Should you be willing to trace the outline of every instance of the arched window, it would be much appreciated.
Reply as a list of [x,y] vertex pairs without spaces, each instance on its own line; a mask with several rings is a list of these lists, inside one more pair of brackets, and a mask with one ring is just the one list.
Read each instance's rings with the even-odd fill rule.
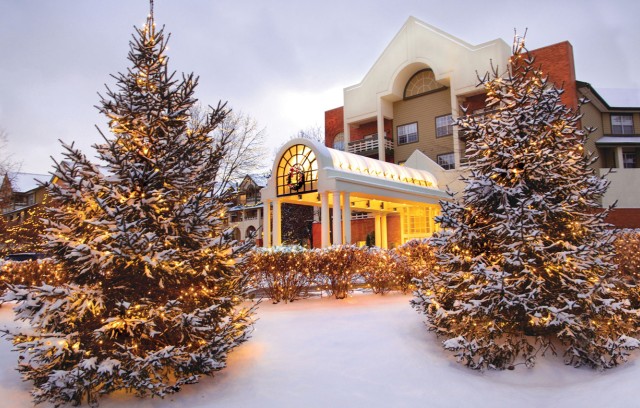
[[438,83],[435,79],[435,75],[431,69],[424,69],[415,73],[409,80],[406,85],[404,92],[404,98],[409,98],[446,88],[446,87]]
[[344,151],[345,146],[344,145],[344,133],[341,132],[335,136],[333,144],[333,148],[337,150]]
[[253,226],[249,226],[246,230],[245,239],[255,239],[256,237],[256,228]]
[[240,241],[241,239],[241,233],[240,231],[237,227],[233,229],[232,234],[232,239],[236,241]]
[[310,147],[300,144],[288,148],[281,157],[278,165],[276,177],[277,195],[282,196],[307,193],[317,191],[318,171],[318,166],[315,154]]

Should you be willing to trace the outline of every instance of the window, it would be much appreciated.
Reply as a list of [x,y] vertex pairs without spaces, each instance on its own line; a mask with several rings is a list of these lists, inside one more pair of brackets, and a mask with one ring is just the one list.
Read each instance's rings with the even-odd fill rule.
[[344,133],[340,133],[334,137],[333,148],[337,150],[344,151]]
[[437,156],[437,162],[443,169],[447,170],[454,169],[455,167],[455,163],[454,154],[452,153],[445,153],[447,154],[442,154]]
[[417,96],[436,91],[441,89],[445,89],[446,87],[438,83],[435,79],[435,75],[431,69],[424,69],[414,74],[406,84],[404,92],[404,99]]
[[626,168],[636,168],[637,164],[637,159],[636,152],[623,152],[623,167]]
[[450,114],[448,115],[440,116],[436,117],[436,137],[440,137],[453,134],[453,122],[452,115]]
[[634,129],[633,124],[632,115],[612,114],[611,117],[612,134],[634,134]]
[[399,145],[417,142],[418,140],[418,132],[417,123],[415,122],[410,124],[402,125],[397,127],[397,144]]

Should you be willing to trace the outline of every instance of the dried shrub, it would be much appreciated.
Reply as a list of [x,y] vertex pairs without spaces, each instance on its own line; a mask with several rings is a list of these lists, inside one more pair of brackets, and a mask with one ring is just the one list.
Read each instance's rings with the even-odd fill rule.
[[619,273],[625,277],[625,279],[631,283],[636,283],[640,282],[640,230],[634,230],[629,229],[618,232],[615,242],[616,255],[614,257],[614,261],[618,266]]
[[363,263],[363,270],[360,275],[362,276],[365,282],[375,294],[384,294],[390,291],[402,288],[404,277],[407,273],[407,263],[403,257],[398,255],[395,251],[377,248],[369,248],[365,254],[366,259]]
[[34,260],[17,262],[11,261],[6,261],[0,264],[0,293],[4,293],[8,285],[15,285],[34,286],[45,285],[58,286],[66,281],[66,276],[59,264],[55,264],[51,259],[44,259],[40,260]]
[[284,246],[271,248],[258,248],[249,255],[246,263],[248,271],[252,276],[255,285],[262,290],[275,304],[282,301],[289,302],[307,296],[310,287],[315,281],[315,273],[311,259],[314,253],[299,246]]
[[437,266],[437,261],[435,257],[433,248],[429,238],[425,239],[418,239],[412,240],[399,247],[394,250],[399,257],[404,260],[405,264],[402,268],[398,268],[396,274],[399,289],[404,293],[406,293],[414,288],[413,280],[417,279],[421,280],[427,275],[434,271]]
[[625,229],[618,232],[614,244],[616,253],[613,259],[618,266],[618,270],[623,280],[628,287],[628,291],[629,299],[633,308],[640,308],[640,230]]
[[319,274],[318,278],[327,288],[331,294],[337,299],[345,299],[354,282],[361,272],[360,268],[365,264],[367,249],[358,247],[353,245],[343,245],[341,246],[334,246],[327,248],[314,250],[314,268]]

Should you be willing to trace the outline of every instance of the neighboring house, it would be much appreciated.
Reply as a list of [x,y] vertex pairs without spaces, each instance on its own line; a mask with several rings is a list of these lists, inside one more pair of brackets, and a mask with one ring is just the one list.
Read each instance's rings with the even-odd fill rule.
[[[500,39],[473,45],[440,30],[411,16],[359,83],[344,89],[344,106],[325,111],[325,146],[427,171],[435,175],[441,189],[461,190],[460,173],[465,171],[465,141],[452,122],[462,113],[460,106],[466,107],[469,114],[482,113],[484,108],[484,88],[478,86],[478,77],[496,66],[503,72],[511,55],[511,46]],[[582,125],[597,128],[587,143],[586,148],[600,157],[593,165],[599,174],[608,173],[611,168],[616,172],[607,175],[612,184],[603,200],[603,206],[608,206],[617,200],[617,209],[611,213],[609,221],[620,227],[640,227],[640,106],[611,106],[588,84],[576,80],[572,45],[566,41],[530,51],[551,81],[564,89],[562,100],[569,107],[577,109],[579,98],[586,97],[592,102],[582,107]]]
[[239,241],[244,241],[255,237],[257,245],[262,245],[262,240],[261,236],[262,232],[263,208],[260,191],[266,184],[267,177],[258,175],[246,175],[237,187],[234,196],[234,201],[227,211],[227,221],[230,228],[233,228],[233,238]]
[[9,223],[18,223],[23,221],[27,211],[37,205],[42,204],[46,191],[46,185],[52,179],[51,175],[15,172],[10,172],[4,176],[0,188],[0,193],[2,196],[2,214]]

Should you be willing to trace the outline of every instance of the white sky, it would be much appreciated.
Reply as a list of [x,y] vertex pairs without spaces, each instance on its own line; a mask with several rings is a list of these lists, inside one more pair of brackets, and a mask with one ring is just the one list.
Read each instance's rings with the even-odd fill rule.
[[[269,148],[277,146],[301,129],[323,124],[324,111],[342,105],[342,88],[359,82],[410,15],[414,16],[470,43],[477,44],[499,38],[511,43],[514,27],[521,31],[528,27],[527,45],[531,49],[567,40],[573,44],[577,78],[590,83],[598,90],[606,88],[640,88],[640,52],[640,2],[636,0],[539,0],[535,1],[387,0],[226,0],[155,0],[155,21],[172,34],[169,46],[169,68],[181,72],[193,72],[201,78],[196,94],[202,103],[213,105],[219,100],[228,101],[229,105],[254,117],[267,131]],[[51,170],[51,157],[60,158],[61,147],[58,140],[73,141],[90,156],[95,156],[91,144],[101,141],[94,124],[106,131],[106,122],[94,106],[99,102],[97,92],[103,93],[105,84],[114,84],[110,75],[127,69],[128,44],[134,25],[142,25],[148,12],[148,2],[144,0],[0,0],[0,126],[9,136],[9,150],[23,171],[45,173]]]

